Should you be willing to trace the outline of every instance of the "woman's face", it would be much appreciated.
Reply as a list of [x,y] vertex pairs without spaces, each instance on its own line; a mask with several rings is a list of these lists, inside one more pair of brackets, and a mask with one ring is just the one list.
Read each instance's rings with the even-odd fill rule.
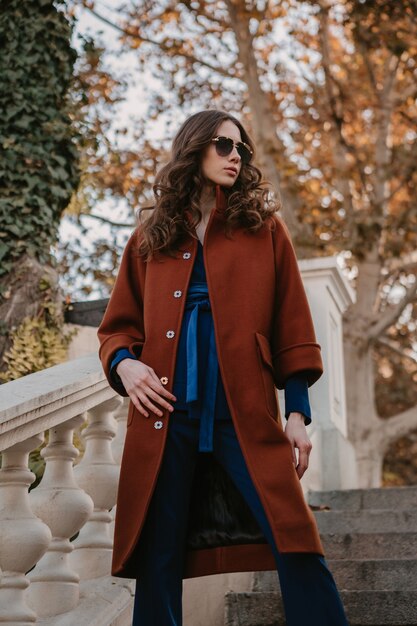
[[[214,183],[227,187],[231,187],[235,182],[241,170],[241,158],[234,145],[232,152],[227,156],[223,157],[218,155],[215,147],[215,143],[211,142],[205,149],[202,154],[201,168],[203,176],[208,180]],[[235,143],[242,140],[239,128],[231,120],[224,120],[217,129],[216,136],[224,136],[232,138]]]

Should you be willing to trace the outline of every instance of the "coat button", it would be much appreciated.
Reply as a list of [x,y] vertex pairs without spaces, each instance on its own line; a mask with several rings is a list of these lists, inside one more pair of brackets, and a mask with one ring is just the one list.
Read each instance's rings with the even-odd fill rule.
[[161,379],[160,380],[163,385],[166,385],[168,382],[168,378],[166,377],[161,377]]
[[174,297],[177,298],[181,297],[182,296],[182,292],[181,290],[178,290],[174,291]]
[[183,254],[183,258],[185,259],[189,259],[191,257],[191,253],[190,252],[186,252]]
[[163,422],[159,420],[157,421],[155,421],[154,426],[155,429],[161,429],[163,426]]
[[175,334],[176,333],[172,330],[168,330],[166,334],[167,338],[173,338]]

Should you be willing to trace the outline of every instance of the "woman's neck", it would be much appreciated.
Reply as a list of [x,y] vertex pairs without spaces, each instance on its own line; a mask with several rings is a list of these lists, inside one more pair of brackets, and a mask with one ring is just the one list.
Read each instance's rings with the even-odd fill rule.
[[216,202],[216,188],[214,184],[212,185],[205,185],[202,190],[200,196],[199,203],[199,207],[202,214],[203,221],[207,221],[212,210],[215,206]]

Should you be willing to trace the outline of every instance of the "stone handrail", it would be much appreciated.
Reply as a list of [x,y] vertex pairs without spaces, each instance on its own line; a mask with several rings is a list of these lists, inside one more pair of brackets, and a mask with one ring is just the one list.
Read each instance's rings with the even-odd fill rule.
[[[88,601],[83,616],[79,616],[81,601],[89,592],[99,594],[97,580],[109,589],[113,526],[113,508],[115,504],[121,456],[126,429],[127,403],[110,388],[104,375],[97,354],[91,354],[0,385],[0,448],[2,459],[0,474],[0,623],[24,626],[31,624],[111,624],[112,620],[98,617],[100,610],[94,610],[94,602],[89,605],[92,616],[88,616]],[[44,475],[38,485],[28,492],[36,477],[28,468],[29,453],[46,440],[48,444],[40,451],[45,463]],[[80,455],[73,443],[74,432],[86,422],[81,434],[85,449],[80,461],[74,468],[74,460]],[[131,591],[124,580],[124,588],[127,592],[126,605],[131,598]],[[119,597],[119,613],[124,610]],[[110,596],[106,601],[108,616],[109,610]]]

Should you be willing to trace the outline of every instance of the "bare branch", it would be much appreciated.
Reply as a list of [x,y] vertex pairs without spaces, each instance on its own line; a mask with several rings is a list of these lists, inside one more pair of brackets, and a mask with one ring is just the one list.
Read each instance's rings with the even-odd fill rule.
[[383,88],[380,95],[381,106],[390,110],[392,110],[394,103],[394,99],[392,96],[393,89],[396,81],[398,69],[400,64],[400,60],[398,56],[393,54],[388,57],[384,66],[384,72],[385,78]]
[[134,228],[136,224],[132,223],[124,223],[116,222],[104,217],[89,213],[80,212],[78,215],[81,217],[89,217],[110,225],[111,226],[118,228]]
[[[405,353],[402,349],[395,345],[394,342],[380,336],[377,340],[378,343],[386,347],[392,351],[400,356],[400,357],[408,359],[417,364],[417,358],[410,354]],[[417,371],[417,369],[410,373],[413,374]]]
[[372,64],[368,54],[368,50],[361,40],[359,46],[364,62],[365,66],[367,70],[370,82],[374,91],[375,95],[378,96],[377,82]]
[[[400,110],[399,113],[410,125],[416,128],[417,128],[417,120],[410,116],[404,111]],[[416,96],[417,98],[417,93]]]
[[[357,162],[355,151],[347,142],[343,134],[343,114],[338,112],[343,109],[343,104],[340,99],[343,98],[343,91],[342,87],[332,74],[330,67],[331,65],[330,50],[328,40],[329,35],[328,22],[328,14],[326,10],[322,10],[320,16],[320,28],[319,32],[322,54],[322,60],[325,79],[325,93],[326,91],[331,117],[333,121],[335,148],[335,161],[339,172],[350,172],[351,166],[348,159],[348,154],[354,157]],[[356,224],[353,199],[350,184],[347,176],[338,176],[337,180],[338,186],[344,198],[343,205],[346,215],[347,225],[352,241],[356,236]],[[363,170],[360,166],[357,169],[360,180],[364,189],[366,188],[366,183]],[[335,85],[339,94],[339,100],[335,90]]]
[[408,304],[416,300],[417,290],[417,277],[415,281],[407,290],[404,296],[397,304],[387,308],[385,314],[380,318],[376,324],[371,327],[368,336],[371,341],[376,339],[388,328],[396,322],[404,309]]
[[392,54],[384,65],[384,77],[383,88],[377,92],[379,107],[377,122],[377,135],[375,145],[375,171],[373,177],[373,194],[375,207],[380,215],[385,215],[384,209],[387,205],[387,193],[386,168],[389,163],[391,150],[388,144],[388,138],[393,107],[392,96],[392,91],[395,83],[399,60]]
[[[95,10],[88,6],[86,8],[98,19],[104,23],[112,27],[118,31],[131,38],[138,41],[148,43],[158,47],[164,52],[168,53],[172,53],[172,47],[163,41],[157,41],[141,35],[139,33],[136,29],[134,31],[127,28],[122,27],[100,14]],[[177,51],[175,55],[186,59],[193,63],[197,63],[223,76],[230,78],[240,78],[236,74],[232,73],[225,67],[219,66],[215,66],[204,60],[200,59],[189,53]]]
[[398,258],[394,258],[390,260],[387,266],[388,268],[388,276],[397,273],[398,271],[407,272],[413,272],[417,274],[417,252],[412,252]]
[[384,440],[386,444],[395,441],[401,437],[405,436],[413,430],[417,428],[417,405],[388,419],[380,420],[380,427],[382,431],[382,440]]
[[395,98],[394,105],[399,106],[405,103],[410,97],[414,100],[416,99],[417,95],[417,90],[415,82],[412,82],[407,88],[402,90],[400,94]]

